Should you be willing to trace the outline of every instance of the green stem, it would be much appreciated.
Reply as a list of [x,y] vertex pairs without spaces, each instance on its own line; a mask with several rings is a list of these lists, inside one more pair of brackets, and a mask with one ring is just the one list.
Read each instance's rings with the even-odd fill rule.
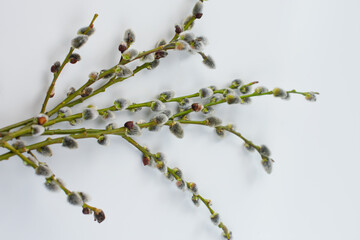
[[[140,151],[146,156],[151,156],[154,160],[157,163],[161,162],[157,160],[155,156],[155,154],[153,154],[148,150],[144,147],[140,145],[140,144],[130,137],[126,135],[121,136],[132,145],[138,149]],[[199,198],[208,209],[210,213],[210,214],[214,214],[216,212],[211,208],[210,204],[210,201],[204,198],[202,195],[198,194],[192,194],[195,196]],[[183,180],[180,176],[178,176],[172,168],[168,167],[167,166],[167,171],[177,180],[182,180],[185,182],[186,186],[190,185],[192,183]],[[230,238],[229,233],[229,232],[226,227],[221,221],[218,225],[219,228],[223,229],[224,233],[228,239]]]
[[[52,130],[48,130],[44,132],[44,135],[67,134],[68,134],[75,139],[96,138],[96,139],[100,137],[102,135],[119,135],[121,136],[125,134],[126,129],[123,127],[115,129],[84,129],[86,128],[77,129],[61,130],[63,129]],[[47,138],[46,140],[30,145],[27,146],[23,149],[16,150],[20,153],[30,150],[37,149],[41,147],[56,144],[62,143],[64,137],[60,137],[58,138]],[[14,151],[0,155],[0,161],[9,159],[11,157],[15,155]],[[6,146],[2,144],[1,144],[1,146]]]
[[[80,103],[81,103],[87,99],[92,97],[102,92],[105,92],[106,89],[116,83],[124,81],[124,80],[133,76],[138,72],[150,65],[148,64],[150,63],[145,63],[133,71],[133,75],[129,77],[125,78],[113,78],[111,79],[105,84],[93,92],[93,93],[86,97],[83,97],[79,99],[72,102],[69,102],[72,100],[76,97],[80,95],[84,89],[92,85],[95,81],[90,79],[81,87],[76,91],[59,104],[53,109],[46,114],[50,117],[55,113],[61,108],[65,106],[67,106],[71,107]],[[127,64],[148,54],[161,50],[165,50],[174,49],[174,48],[173,44],[169,44],[167,45],[161,46],[148,51],[146,51],[138,55],[135,59],[131,60],[122,60],[121,63],[123,65]],[[103,78],[105,76],[110,73],[112,73],[115,69],[117,65],[113,66],[113,67],[99,75],[99,79]]]
[[[54,174],[48,178],[45,179],[48,181],[54,181],[66,195],[68,195],[72,193],[72,191],[67,188],[56,178]],[[82,207],[84,208],[86,207],[94,211],[94,210],[98,208],[91,206],[86,203],[83,203]]]
[[56,183],[66,195],[68,195],[73,191],[71,191],[68,189],[59,181],[58,180],[55,176],[56,175],[53,175],[48,178],[45,179],[50,181],[51,181],[51,180],[56,182]]
[[198,197],[209,210],[211,214],[214,214],[215,212],[210,206],[210,205],[209,201],[208,201],[202,197],[202,196],[198,194],[193,194],[197,197]]
[[[31,128],[32,127],[28,126],[12,133],[8,133],[7,135],[3,137],[3,140],[8,141],[16,137],[31,133]],[[82,117],[82,113],[78,113],[65,118],[56,118],[45,123],[43,127],[47,127],[59,122],[70,121]],[[180,102],[185,98],[194,98],[199,96],[199,92],[179,97],[173,98],[167,101],[163,100],[163,102]],[[272,90],[267,92],[261,93],[254,92],[250,94],[239,96],[242,99],[246,98],[260,96],[271,95],[273,94]],[[152,101],[142,103],[129,105],[128,110],[139,108],[137,107],[150,107]],[[173,120],[176,118],[181,117],[190,113],[194,111],[190,107],[190,109],[175,114],[168,119]],[[204,105],[204,107],[212,106],[224,103],[227,101],[223,99],[216,102],[210,102]],[[299,92],[295,90],[285,91],[290,94],[299,94],[304,96],[309,92]],[[98,110],[100,114],[107,110],[118,111],[112,106],[110,107]],[[79,103],[84,100],[82,98],[68,104],[70,107]],[[223,93],[224,89],[214,91],[214,93]],[[105,91],[106,87],[102,88],[97,91]],[[246,85],[251,85],[257,82],[252,82]],[[93,94],[97,94],[95,91]],[[58,107],[54,108],[57,109]],[[319,93],[314,93],[317,94]]]
[[27,134],[31,133],[31,126],[26,126],[28,127],[21,128],[20,130],[13,132],[12,132],[9,133],[0,140],[4,141],[8,141],[14,138]]
[[[75,49],[72,47],[71,47],[67,55],[61,65],[59,71],[55,72],[54,75],[52,82],[49,88],[45,97],[45,99],[42,105],[41,112],[42,113],[44,113],[51,94],[52,93],[55,86],[57,80],[63,69],[68,62],[69,62],[71,54],[72,54]],[[99,14],[95,14],[86,31],[85,30],[85,34],[91,29],[92,25],[97,17],[98,15]]]
[[[254,92],[250,94],[238,96],[242,99],[259,96],[272,95],[273,93],[273,91],[267,91],[269,92],[259,93]],[[180,117],[188,114],[194,111],[195,110],[189,109],[178,113],[174,115],[170,118],[168,119],[172,120],[178,117]],[[217,105],[224,103],[226,103],[226,99],[223,99],[216,102],[210,102],[206,104],[204,104],[204,107],[212,106]],[[299,92],[295,90],[290,90],[292,91],[286,91],[286,93],[291,94],[299,94],[305,96],[309,93],[307,92]],[[214,91],[214,93],[221,93],[225,90],[223,89],[219,90]],[[250,85],[257,83],[258,82],[253,82],[251,83],[247,84]],[[198,93],[191,95],[187,95],[190,96],[196,96]],[[318,94],[320,93],[314,92],[314,94]]]
[[54,76],[51,84],[50,87],[49,87],[43,103],[42,106],[40,113],[44,113],[46,109],[47,104],[54,88],[57,80],[62,71],[65,66],[69,61],[69,59],[75,48],[71,47],[68,53],[60,67],[59,71],[54,73]]
[[207,122],[206,120],[200,121],[189,120],[185,120],[179,119],[181,120],[176,121],[183,124],[189,124],[198,125],[202,125],[207,126]]
[[254,148],[260,153],[259,150],[260,152],[260,146],[258,146],[252,143],[253,142],[249,140],[244,137],[241,133],[236,131],[232,128],[227,126],[218,126],[215,128],[220,129],[222,129],[227,131],[239,137],[240,138],[247,144]]
[[123,65],[127,64],[143,57],[149,54],[154,53],[160,51],[164,51],[176,48],[174,44],[170,42],[170,43],[163,45],[147,51],[142,52],[135,58],[131,60],[127,60],[123,59],[120,61],[120,64]]
[[34,118],[30,118],[25,120],[24,120],[20,122],[7,126],[0,129],[0,132],[6,132],[10,130],[24,125],[30,123],[28,122],[32,122]]
[[[65,106],[71,107],[83,102],[89,98],[90,98],[100,93],[105,92],[107,88],[115,84],[123,81],[133,76],[142,70],[150,66],[150,63],[144,63],[136,68],[133,72],[133,75],[130,76],[126,78],[114,78],[110,80],[105,84],[96,90],[91,94],[89,96],[80,98],[71,102],[68,105],[67,103],[61,106],[61,107],[67,105]],[[164,45],[153,49],[142,53],[136,58],[132,60],[122,60],[120,64],[124,65],[135,60],[140,58],[148,54],[159,51],[160,50],[165,50],[174,49],[174,46],[167,44],[169,45]],[[50,114],[53,114],[52,110]],[[56,111],[60,109],[59,107]]]
[[[35,163],[31,161],[26,157],[22,154],[16,149],[6,142],[2,141],[1,140],[0,144],[11,151],[18,156],[25,162],[30,166],[35,169],[38,167]],[[66,195],[68,195],[73,191],[71,191],[64,186],[55,176],[54,174],[48,178],[45,179],[47,180],[51,180],[55,181],[58,186],[63,190]],[[85,203],[83,203],[83,207],[87,207],[90,209],[95,210],[96,208],[89,205]]]
[[135,147],[145,155],[149,154],[150,157],[151,153],[150,153],[145,149],[147,148],[145,148],[139,144],[132,138],[128,136],[125,133],[122,137],[131,144]]
[[181,102],[183,99],[188,98],[194,98],[199,96],[199,93],[195,93],[193,94],[192,94],[180,97],[169,99],[171,100],[165,101],[168,102]]
[[16,149],[8,143],[3,141],[0,142],[1,146],[2,146],[10,150],[13,154],[18,156],[25,162],[30,166],[34,168],[34,169],[37,168],[37,165],[22,154]]
[[[79,103],[82,103],[85,99],[80,98],[80,99],[73,102],[69,104],[68,103],[77,96],[79,96],[84,89],[92,84],[95,81],[88,80],[88,82],[83,85],[80,89],[73,94],[71,95],[63,101],[52,110],[48,112],[48,116],[51,116],[59,110],[59,109],[68,104],[68,106],[73,106]],[[10,130],[30,123],[33,119],[34,118],[30,118],[25,120],[5,127],[0,129],[0,132],[5,132]],[[134,73],[135,74],[150,65],[150,63],[146,63],[138,67],[133,71]],[[195,17],[193,16],[184,28],[184,30],[187,30],[191,24],[195,21]],[[142,53],[141,52],[140,57],[142,57],[148,54],[158,50],[153,49]],[[169,45],[178,39],[179,35],[175,34],[171,41],[170,41],[168,45]],[[91,26],[93,22],[94,22],[98,15],[99,14],[95,14],[91,23],[89,26]],[[45,112],[46,105],[46,103],[44,108],[44,105],[41,112]],[[92,96],[104,91],[99,90],[101,91],[96,91],[97,93],[95,94],[90,95]],[[121,79],[123,80],[117,80],[117,82],[120,82],[126,79]],[[120,63],[123,61],[124,64],[126,60],[121,60]],[[99,78],[102,77],[100,74]],[[136,59],[140,58],[138,56]],[[105,76],[105,73],[102,75]],[[88,96],[86,99],[89,98]],[[64,64],[65,60],[63,63]],[[51,95],[51,90],[50,93]]]

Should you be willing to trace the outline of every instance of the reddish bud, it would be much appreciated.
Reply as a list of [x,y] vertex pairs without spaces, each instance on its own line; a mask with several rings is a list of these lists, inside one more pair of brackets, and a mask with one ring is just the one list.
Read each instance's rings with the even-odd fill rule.
[[94,221],[98,221],[96,222],[100,223],[105,220],[105,213],[100,209],[95,209],[94,212]]
[[46,123],[47,122],[47,118],[42,116],[43,117],[39,117],[37,120],[39,125],[42,125]]
[[203,13],[197,13],[195,16],[195,18],[200,19],[203,15]]
[[133,121],[129,121],[125,123],[124,126],[125,127],[130,130],[131,129],[134,127],[134,122]]
[[145,166],[150,164],[150,158],[146,156],[143,156],[142,160],[144,165]]
[[53,73],[58,72],[56,70],[56,66],[54,65],[52,65],[51,68],[51,72]]
[[193,103],[191,106],[191,109],[192,107],[193,111],[198,112],[202,110],[203,106],[201,104],[197,103]]
[[94,90],[90,87],[86,87],[81,93],[81,95],[80,93],[81,97],[86,97],[90,95],[93,91]]
[[73,58],[77,60],[78,61],[82,60],[81,59],[81,56],[77,53],[72,53],[69,57],[71,60]]
[[71,58],[70,61],[71,64],[74,64],[78,62],[75,58]]
[[175,29],[176,34],[180,34],[182,32],[182,28],[178,25],[177,26],[176,24]]
[[70,55],[69,60],[71,64],[74,64],[81,60],[81,56],[77,53],[74,53]]
[[59,71],[60,69],[60,63],[61,62],[57,61],[51,66],[51,69],[50,69],[52,73],[55,73]]
[[125,43],[121,43],[118,48],[118,50],[122,53],[126,51],[127,49],[127,45]]
[[89,208],[85,207],[82,209],[82,213],[85,214],[90,214],[91,212],[91,210]]
[[163,51],[159,51],[155,53],[155,59],[160,59],[165,57],[169,54],[167,52]]

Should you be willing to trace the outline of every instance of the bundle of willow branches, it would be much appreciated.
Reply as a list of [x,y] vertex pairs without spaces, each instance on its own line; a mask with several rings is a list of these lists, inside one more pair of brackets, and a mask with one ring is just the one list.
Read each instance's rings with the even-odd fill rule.
[[[105,108],[99,109],[92,105],[84,107],[82,112],[72,113],[72,107],[79,104],[103,92],[114,84],[118,84],[132,77],[144,69],[152,70],[160,64],[160,60],[166,57],[169,51],[186,51],[199,54],[204,64],[210,68],[215,68],[214,60],[208,55],[203,52],[208,40],[204,37],[195,35],[190,31],[196,20],[202,17],[204,0],[200,0],[195,5],[191,15],[185,18],[182,24],[176,25],[174,36],[170,41],[160,40],[153,49],[140,52],[131,47],[136,38],[134,32],[130,29],[126,31],[118,49],[121,53],[121,58],[116,65],[98,72],[91,72],[87,81],[78,89],[70,88],[65,97],[51,110],[46,109],[48,102],[54,96],[56,83],[63,69],[68,63],[73,64],[81,60],[81,56],[75,51],[83,46],[95,31],[94,23],[98,15],[95,14],[89,25],[80,29],[76,37],[71,40],[71,47],[63,62],[56,61],[50,68],[53,78],[38,115],[0,129],[0,146],[10,151],[0,155],[0,161],[7,160],[14,156],[18,157],[28,166],[34,169],[36,174],[45,177],[45,187],[51,191],[62,190],[66,195],[69,203],[81,206],[83,214],[93,214],[95,220],[100,223],[105,220],[105,214],[103,210],[88,204],[89,198],[85,192],[71,190],[65,186],[64,181],[57,177],[45,161],[40,161],[36,154],[51,157],[52,153],[50,146],[54,144],[61,144],[64,148],[75,149],[79,146],[76,141],[87,138],[95,138],[100,145],[107,145],[109,141],[109,135],[114,135],[122,138],[141,152],[143,165],[156,168],[160,171],[180,189],[191,191],[191,201],[196,205],[203,204],[209,209],[211,221],[222,230],[223,236],[227,239],[231,239],[232,233],[220,219],[220,215],[211,206],[211,201],[199,193],[197,184],[183,178],[182,170],[167,163],[164,153],[151,151],[146,147],[137,142],[143,130],[156,131],[163,127],[169,128],[170,132],[179,138],[183,138],[184,132],[182,126],[186,124],[191,124],[212,127],[219,136],[223,136],[227,132],[237,136],[243,140],[245,148],[250,151],[256,151],[259,155],[259,160],[267,173],[271,174],[273,161],[270,157],[270,150],[264,145],[258,145],[247,139],[230,124],[223,125],[221,120],[213,115],[215,106],[223,104],[239,105],[249,103],[252,98],[268,95],[272,95],[278,98],[287,99],[293,94],[301,95],[311,102],[316,100],[316,92],[299,92],[295,90],[286,91],[279,88],[269,90],[264,87],[254,87],[258,82],[245,83],[238,79],[232,81],[228,86],[221,88],[213,86],[207,86],[183,96],[175,96],[174,91],[166,91],[159,94],[156,100],[152,100],[140,103],[134,103],[127,99],[121,98],[116,99],[113,104]],[[58,123],[67,122],[74,126],[97,118],[114,119],[116,111],[128,111],[137,112],[144,108],[150,108],[154,115],[147,121],[128,121],[119,125],[114,121],[101,129],[79,128],[60,129],[56,128]],[[52,135],[61,135],[57,137],[48,137],[30,145],[26,144],[25,139],[34,136],[45,136]],[[139,61],[139,66],[132,69],[127,66],[130,62]],[[177,103],[177,108],[175,112],[168,108],[169,103]],[[202,120],[191,120],[191,114],[201,115]],[[91,86],[96,82],[101,82],[101,86],[95,89]]]

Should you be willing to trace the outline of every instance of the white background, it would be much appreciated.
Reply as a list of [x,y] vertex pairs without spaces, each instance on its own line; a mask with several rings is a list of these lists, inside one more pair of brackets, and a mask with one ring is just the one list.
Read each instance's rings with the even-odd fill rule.
[[[103,107],[110,105],[117,97],[126,97],[137,103],[151,99],[163,90],[172,89],[180,96],[210,85],[225,86],[235,78],[242,78],[245,82],[258,81],[269,88],[278,87],[303,91],[312,90],[321,92],[316,103],[310,103],[301,96],[293,96],[289,102],[268,96],[254,99],[250,105],[219,106],[215,115],[221,117],[225,123],[235,123],[239,131],[258,144],[266,144],[271,150],[275,162],[273,174],[267,175],[262,169],[258,155],[244,150],[240,139],[230,135],[220,140],[211,128],[199,126],[186,126],[184,140],[176,139],[165,127],[158,133],[146,132],[137,140],[152,150],[165,152],[170,166],[178,166],[183,170],[186,180],[197,182],[201,194],[213,200],[213,208],[220,213],[223,221],[233,232],[235,239],[259,240],[268,239],[325,239],[330,240],[341,239],[354,240],[360,238],[359,175],[360,114],[358,104],[360,49],[360,2],[356,0],[239,0],[205,2],[204,17],[195,24],[193,33],[208,36],[210,44],[205,51],[216,60],[217,70],[211,70],[202,65],[200,56],[172,51],[156,70],[141,73],[88,102]],[[178,240],[189,239],[206,240],[219,239],[221,231],[210,222],[208,210],[202,205],[197,209],[190,201],[191,194],[179,190],[156,170],[143,167],[137,150],[120,138],[112,137],[110,147],[99,146],[94,139],[81,141],[79,149],[70,151],[59,146],[53,146],[54,156],[50,159],[45,159],[58,177],[62,178],[70,189],[88,192],[92,197],[91,205],[104,209],[107,219],[101,224],[92,221],[92,217],[82,215],[81,208],[69,205],[64,194],[48,192],[43,185],[43,178],[37,176],[16,157],[0,163],[0,230],[2,239],[169,239]],[[172,37],[174,24],[182,21],[191,11],[195,0],[110,1],[35,1],[0,1],[1,36],[0,41],[0,125],[4,126],[35,115],[39,111],[47,88],[51,80],[50,65],[64,58],[78,29],[87,25],[95,12],[100,15],[95,24],[97,31],[79,51],[82,57],[81,62],[66,67],[57,84],[55,98],[51,99],[49,107],[56,106],[70,86],[81,87],[89,72],[113,66],[119,59],[117,47],[126,29],[130,27],[138,34],[134,47],[140,50],[150,49],[158,39]],[[117,113],[117,122],[121,124],[130,119],[150,118],[145,109],[143,114]],[[104,127],[106,122],[96,121],[88,126]]]

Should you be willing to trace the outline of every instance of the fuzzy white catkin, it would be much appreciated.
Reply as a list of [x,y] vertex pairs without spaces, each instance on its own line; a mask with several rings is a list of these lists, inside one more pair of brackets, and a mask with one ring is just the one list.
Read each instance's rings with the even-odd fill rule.
[[60,108],[59,111],[61,113],[65,116],[63,117],[67,117],[71,115],[72,113],[72,112],[71,108],[65,106],[65,107]]
[[170,109],[166,109],[161,112],[161,113],[166,115],[168,118],[172,115],[172,111]]
[[180,123],[176,122],[172,124],[171,124],[169,128],[172,134],[173,134],[178,138],[183,138],[184,134],[184,131]]
[[32,135],[34,136],[38,136],[42,135],[45,131],[45,128],[43,126],[39,125],[32,125],[31,127]]
[[21,140],[17,140],[11,145],[16,149],[21,149],[25,148],[26,144]]
[[198,15],[196,14],[202,13],[203,7],[203,3],[200,1],[198,1],[195,5],[192,12],[193,14],[194,15]]
[[118,77],[125,78],[129,77],[133,75],[133,71],[126,66],[122,65],[118,65],[116,71],[117,78]]
[[120,98],[114,101],[114,103],[115,107],[119,110],[122,110],[127,108],[130,104],[129,100],[122,98]]
[[71,45],[72,47],[77,49],[81,47],[87,42],[88,38],[88,36],[86,35],[80,35],[78,36],[73,39],[72,38]]
[[211,127],[214,127],[220,125],[222,122],[222,120],[216,117],[215,117],[211,116],[213,117],[209,117],[205,120],[207,120],[207,125]]
[[38,152],[42,155],[47,157],[51,157],[52,155],[52,151],[50,147],[48,146],[43,146],[39,148],[35,150],[37,150],[37,152]]
[[204,64],[211,69],[215,69],[216,67],[215,63],[212,57],[211,56],[207,56],[203,61]]
[[135,42],[136,37],[134,31],[131,29],[127,29],[124,34],[124,38],[123,38],[125,42],[129,45],[133,43],[134,42]]
[[129,135],[133,135],[137,136],[141,135],[141,128],[136,124],[135,123],[131,129],[129,129],[128,133]]
[[83,203],[83,201],[80,194],[77,192],[73,192],[69,194],[67,198],[68,202],[73,205],[82,205]]
[[141,58],[141,62],[142,61],[146,63],[149,63],[154,61],[155,59],[155,54],[153,53],[149,54],[148,54]]
[[35,173],[40,176],[42,176],[49,177],[52,173],[51,169],[46,165],[40,165],[35,169]]
[[165,124],[168,120],[168,119],[167,115],[161,113],[159,114],[158,115],[154,117],[154,121],[159,125],[161,125]]
[[261,163],[265,171],[269,174],[271,174],[272,170],[272,160],[265,156],[262,156],[262,159]]
[[213,94],[213,90],[209,88],[201,88],[199,91],[200,98],[207,98],[212,96]]
[[114,112],[113,112],[109,110],[108,110],[102,115],[103,119],[108,120],[113,120],[115,119],[115,115]]
[[62,146],[65,147],[69,148],[70,149],[74,149],[78,148],[78,145],[75,139],[69,136],[65,136],[63,139]]
[[167,101],[174,97],[175,93],[174,91],[170,90],[166,91],[165,91],[161,93],[160,92],[159,98],[162,99],[166,100]]
[[104,135],[100,137],[97,141],[100,145],[107,146],[110,144],[110,141],[108,136],[106,135]]
[[151,106],[151,110],[156,112],[161,111],[165,109],[165,104],[159,100],[156,100],[152,102]]
[[124,59],[128,60],[132,60],[138,56],[139,52],[135,49],[129,49],[125,51],[122,55],[124,58]]
[[83,111],[82,116],[84,120],[92,120],[96,119],[99,115],[98,111],[96,109],[92,108],[85,108]]
[[60,188],[56,181],[55,181],[51,179],[51,180],[45,182],[44,184],[46,188],[50,191],[58,191]]

